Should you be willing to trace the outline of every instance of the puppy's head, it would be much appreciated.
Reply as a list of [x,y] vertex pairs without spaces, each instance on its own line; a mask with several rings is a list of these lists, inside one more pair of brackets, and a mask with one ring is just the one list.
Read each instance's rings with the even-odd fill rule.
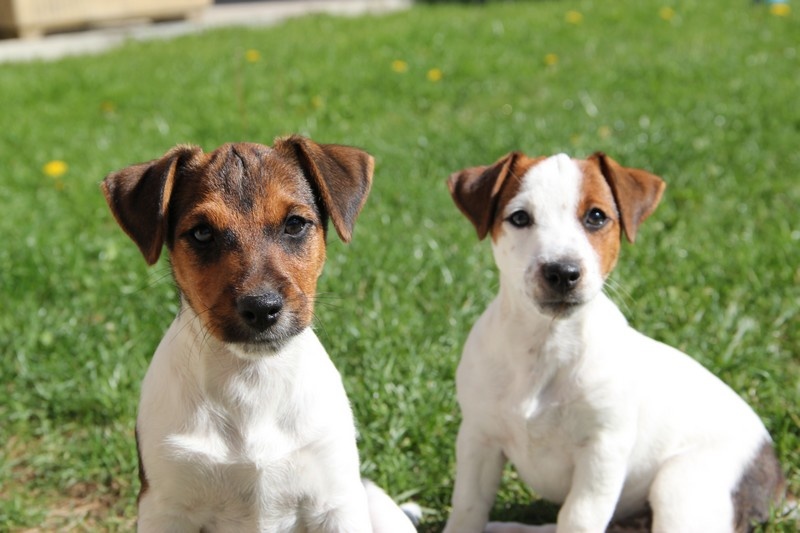
[[166,243],[175,280],[184,298],[211,334],[245,355],[274,351],[311,323],[316,284],[325,260],[325,237],[329,218],[343,242],[350,241],[354,223],[370,189],[374,162],[369,154],[351,147],[319,144],[298,136],[276,140],[273,147],[247,143],[227,144],[208,154],[193,146],[177,146],[159,159],[125,168],[106,177],[102,186],[107,201],[119,225],[139,247],[148,264],[154,265]]
[[540,312],[554,316],[565,316],[600,292],[606,278],[616,264],[622,233],[633,243],[639,225],[653,212],[666,186],[660,178],[642,170],[623,167],[602,153],[596,153],[586,160],[575,160],[563,155],[531,158],[514,151],[492,165],[465,169],[450,176],[448,185],[455,203],[474,225],[480,239],[491,233],[494,255],[504,283],[533,302]]

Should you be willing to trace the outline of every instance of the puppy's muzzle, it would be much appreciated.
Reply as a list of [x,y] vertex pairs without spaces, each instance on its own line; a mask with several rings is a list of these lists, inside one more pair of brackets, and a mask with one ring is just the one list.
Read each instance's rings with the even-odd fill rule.
[[568,261],[562,262],[553,262],[544,264],[541,268],[541,275],[550,291],[559,295],[565,296],[574,291],[580,282],[581,278],[581,268],[577,263]]
[[535,287],[533,295],[537,306],[543,313],[555,316],[567,316],[585,301],[586,296],[581,289],[584,276],[580,263],[568,260],[543,263],[537,270]]
[[238,298],[236,302],[237,310],[244,323],[256,332],[260,333],[266,331],[277,323],[284,305],[284,299],[280,294],[273,292],[267,292],[262,294],[246,295]]

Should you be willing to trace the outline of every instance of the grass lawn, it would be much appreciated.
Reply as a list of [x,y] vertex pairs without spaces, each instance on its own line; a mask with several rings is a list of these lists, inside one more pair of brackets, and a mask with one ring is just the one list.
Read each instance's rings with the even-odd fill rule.
[[[132,43],[99,56],[0,66],[0,235],[0,530],[130,530],[135,519],[136,457],[133,433],[139,385],[153,350],[178,307],[166,260],[148,270],[137,249],[114,223],[97,186],[104,175],[131,163],[156,158],[176,143],[191,142],[210,150],[229,140],[271,142],[274,137],[298,131],[317,140],[360,145],[377,157],[375,184],[349,247],[331,239],[316,328],[343,376],[359,423],[364,473],[400,497],[412,497],[428,510],[422,530],[437,532],[446,518],[453,478],[454,439],[459,421],[452,380],[466,332],[498,288],[490,251],[452,204],[443,181],[453,170],[491,162],[514,148],[535,155],[564,151],[580,156],[602,149],[626,165],[650,169],[669,183],[663,204],[641,229],[635,246],[625,246],[610,293],[638,329],[689,352],[727,382],[757,410],[771,432],[795,494],[800,493],[800,139],[800,12],[781,17],[746,0],[584,0],[420,6],[391,16],[347,19],[314,16],[263,29],[226,29],[164,42]],[[509,468],[494,512],[498,518],[553,519],[551,506],[522,507],[530,498]],[[796,531],[797,524],[776,517],[768,531]]]

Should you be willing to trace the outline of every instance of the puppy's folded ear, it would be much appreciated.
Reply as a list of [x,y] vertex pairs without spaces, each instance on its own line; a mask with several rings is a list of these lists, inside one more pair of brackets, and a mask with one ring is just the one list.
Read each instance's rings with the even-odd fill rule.
[[623,167],[615,161],[601,152],[597,152],[588,158],[599,165],[601,172],[611,188],[615,201],[620,212],[622,227],[629,242],[634,243],[638,226],[654,211],[660,200],[666,185],[662,179],[645,170]]
[[374,167],[374,158],[364,151],[353,147],[333,144],[320,144],[303,137],[295,135],[290,137],[276,140],[273,149],[296,160],[302,169],[317,196],[324,213],[329,216],[340,238],[345,242],[350,242],[356,219],[364,204],[371,187]]
[[511,152],[490,166],[483,166],[468,168],[452,174],[448,179],[447,184],[455,204],[461,211],[475,226],[479,239],[484,239],[492,226],[497,215],[498,203],[501,191],[512,171],[515,161],[521,154],[517,152]]
[[115,218],[121,227],[138,246],[148,264],[152,266],[158,259],[166,237],[168,208],[176,174],[180,168],[202,152],[198,146],[176,146],[159,159],[131,166],[108,175],[101,184],[106,200]]

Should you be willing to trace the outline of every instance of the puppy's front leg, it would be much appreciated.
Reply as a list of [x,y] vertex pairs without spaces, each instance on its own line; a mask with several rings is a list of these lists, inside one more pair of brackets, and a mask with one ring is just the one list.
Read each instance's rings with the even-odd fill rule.
[[581,448],[575,458],[575,467],[570,491],[558,515],[557,532],[584,533],[601,533],[605,531],[613,516],[625,479],[627,462],[631,447],[624,445],[618,435],[600,435],[587,445]]
[[488,522],[488,517],[497,492],[506,458],[498,443],[478,430],[470,428],[466,421],[460,426],[456,446],[456,475],[451,514],[443,533],[481,533]]

